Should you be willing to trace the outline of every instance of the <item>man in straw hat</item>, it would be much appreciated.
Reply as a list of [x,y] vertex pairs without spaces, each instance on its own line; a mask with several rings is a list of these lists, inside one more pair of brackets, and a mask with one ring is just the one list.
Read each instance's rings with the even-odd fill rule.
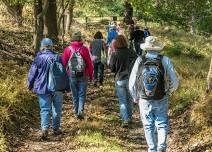
[[145,43],[141,44],[140,46],[142,50],[146,51],[146,55],[140,56],[136,60],[129,79],[129,89],[132,96],[135,102],[139,104],[140,113],[142,122],[144,127],[145,136],[148,146],[148,152],[165,152],[167,147],[168,121],[168,101],[170,94],[178,88],[178,80],[173,65],[168,57],[159,54],[162,50],[164,46],[159,42],[157,38],[153,36],[150,36],[145,39]]

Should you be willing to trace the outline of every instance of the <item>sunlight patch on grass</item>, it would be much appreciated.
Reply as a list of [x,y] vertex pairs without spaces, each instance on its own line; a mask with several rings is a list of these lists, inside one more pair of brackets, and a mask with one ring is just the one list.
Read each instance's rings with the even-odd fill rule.
[[[88,143],[89,147],[93,147],[94,148],[89,148],[89,150],[87,148],[87,151],[92,151],[95,149],[96,150],[102,152],[100,151],[104,152],[106,151],[110,152],[108,151],[115,152],[124,152],[124,151],[121,146],[117,144],[115,140],[111,140],[110,138],[109,142],[106,137],[100,133],[96,132],[95,132],[91,134],[82,135],[78,136],[77,139],[78,140],[81,142],[82,142],[87,145]],[[83,145],[82,147],[82,152],[83,150]]]
[[0,130],[0,151],[2,152],[6,152],[6,147],[7,149],[6,145],[6,141],[1,129]]

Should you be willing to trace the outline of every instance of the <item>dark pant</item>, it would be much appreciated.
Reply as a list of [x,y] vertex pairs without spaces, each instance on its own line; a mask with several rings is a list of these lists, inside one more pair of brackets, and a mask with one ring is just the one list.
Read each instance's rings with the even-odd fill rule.
[[138,56],[142,55],[142,49],[140,48],[140,44],[143,42],[137,41],[139,42],[134,42],[134,46],[136,53]]
[[100,62],[96,63],[94,63],[94,81],[97,81],[98,79],[99,76],[99,82],[102,83],[103,82],[104,72],[104,64],[103,64]]

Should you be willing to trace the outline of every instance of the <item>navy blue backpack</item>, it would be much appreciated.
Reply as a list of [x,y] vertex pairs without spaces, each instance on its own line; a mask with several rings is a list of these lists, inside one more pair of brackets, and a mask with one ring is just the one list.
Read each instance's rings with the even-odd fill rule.
[[55,58],[48,58],[47,61],[49,65],[48,82],[48,86],[47,86],[49,91],[53,92],[58,91],[63,91],[67,90],[67,89],[69,85],[69,78],[66,72],[66,70],[60,59],[60,57],[57,53],[54,57]]

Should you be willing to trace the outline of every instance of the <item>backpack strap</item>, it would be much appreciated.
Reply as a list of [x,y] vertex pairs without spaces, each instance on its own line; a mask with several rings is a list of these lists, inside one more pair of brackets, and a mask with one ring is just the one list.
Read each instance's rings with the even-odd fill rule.
[[72,53],[77,52],[79,52],[81,48],[85,47],[83,46],[79,47],[75,52],[75,49],[71,46],[68,47]]

